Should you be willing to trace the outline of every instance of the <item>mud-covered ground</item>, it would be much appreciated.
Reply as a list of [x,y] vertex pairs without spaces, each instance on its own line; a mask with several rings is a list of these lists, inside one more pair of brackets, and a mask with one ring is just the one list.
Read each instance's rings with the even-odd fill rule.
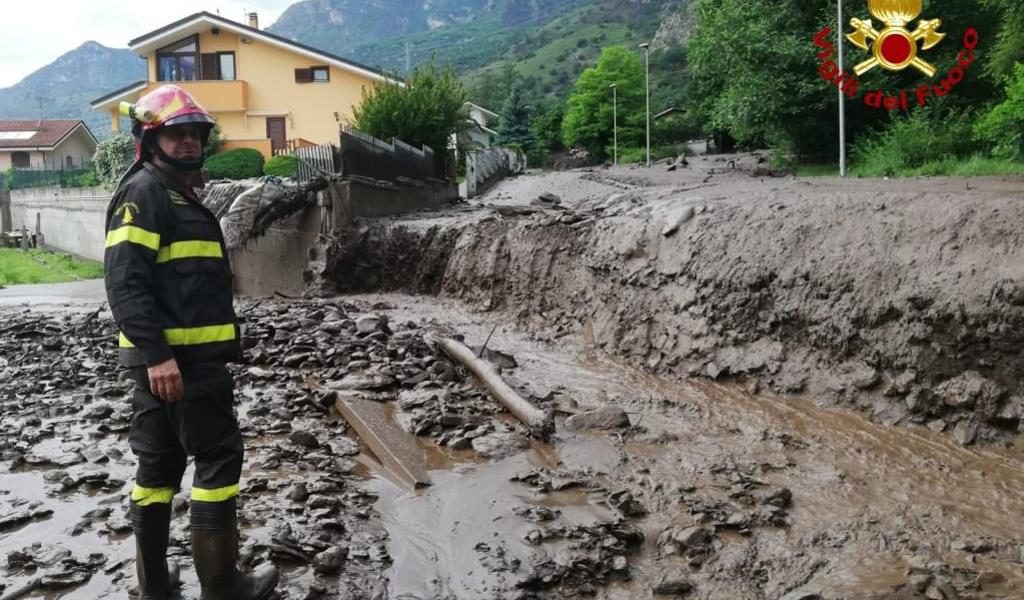
[[928,427],[951,435],[961,443],[1012,439],[1024,426],[1021,346],[1024,341],[1024,214],[1021,178],[880,180],[775,178],[758,156],[700,157],[670,173],[666,167],[597,169],[523,176],[503,182],[481,199],[443,214],[363,221],[357,229],[341,232],[324,268],[325,289],[345,292],[385,290],[438,294],[511,316],[522,326],[553,338],[574,337],[653,372],[676,377],[700,376],[859,410],[882,423]]
[[[1020,597],[1024,576],[1022,448],[967,450],[940,433],[879,425],[847,412],[700,380],[684,383],[645,374],[567,336],[555,345],[520,331],[499,313],[469,313],[450,301],[404,296],[352,296],[299,302],[243,301],[238,307],[246,326],[246,362],[236,367],[239,416],[247,442],[242,508],[244,564],[273,561],[283,568],[282,598],[430,599],[541,598],[857,599],[1008,599]],[[135,580],[126,504],[133,464],[124,438],[129,424],[130,385],[115,367],[110,316],[93,303],[58,310],[0,306],[0,598],[123,598]],[[338,396],[356,393],[387,404],[396,424],[416,435],[434,485],[418,492],[403,486],[367,453],[331,406]],[[460,335],[477,348],[493,333],[486,354],[523,395],[558,415],[557,433],[548,441],[533,439],[471,379],[428,344],[433,335]],[[183,565],[185,599],[199,596],[188,554],[187,511],[189,472],[176,502],[171,554]]]

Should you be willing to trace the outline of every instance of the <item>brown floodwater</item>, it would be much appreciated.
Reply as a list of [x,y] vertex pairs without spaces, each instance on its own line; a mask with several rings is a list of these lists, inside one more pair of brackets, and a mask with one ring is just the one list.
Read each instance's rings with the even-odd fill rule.
[[[630,559],[631,580],[599,589],[596,597],[619,600],[644,596],[674,566],[657,556],[656,537],[666,526],[692,523],[681,499],[693,489],[720,487],[724,473],[747,472],[766,484],[788,487],[793,496],[788,528],[758,534],[760,556],[786,557],[797,552],[819,552],[828,564],[808,580],[827,593],[849,598],[891,590],[905,582],[907,571],[922,553],[953,566],[1002,575],[1003,581],[983,589],[1010,598],[1023,596],[1024,577],[1024,439],[1002,447],[967,448],[925,428],[885,427],[852,412],[817,407],[811,399],[752,395],[735,386],[654,377],[589,350],[578,337],[565,337],[555,348],[515,329],[498,315],[475,314],[437,299],[374,295],[350,298],[360,304],[386,302],[398,308],[380,311],[395,321],[429,322],[464,334],[469,345],[479,345],[497,324],[490,347],[514,355],[520,365],[508,378],[537,398],[558,391],[583,408],[613,402],[623,406],[646,433],[640,436],[558,434],[547,444],[533,443],[528,451],[501,461],[484,461],[470,451],[452,451],[418,439],[434,485],[415,492],[394,482],[370,456],[360,461],[355,471],[379,497],[375,507],[389,536],[388,597],[478,599],[499,589],[514,594],[515,578],[481,564],[490,549],[502,547],[506,561],[530,562],[541,552],[557,555],[567,549],[561,540],[536,546],[525,541],[536,524],[517,515],[525,505],[557,509],[566,524],[591,525],[615,518],[600,493],[577,488],[545,494],[511,478],[535,469],[589,470],[606,489],[639,489],[651,514],[637,523],[648,539]],[[108,566],[133,556],[131,536],[111,537],[98,532],[100,522],[70,536],[85,512],[108,505],[121,515],[135,465],[122,436],[103,436],[62,423],[55,436],[34,446],[36,456],[60,460],[69,445],[119,449],[125,454],[99,467],[87,463],[64,468],[74,474],[98,467],[126,484],[119,491],[55,494],[42,477],[54,467],[34,467],[0,473],[0,501],[21,500],[40,503],[54,514],[0,534],[0,557],[36,542],[59,545],[82,557],[94,552],[106,553]],[[26,597],[79,599],[120,598],[135,578],[131,563],[108,574],[101,570],[83,587],[47,596],[37,593]],[[697,574],[701,598],[751,598],[705,571]],[[992,539],[998,550],[973,558],[952,547],[956,541]],[[751,541],[741,536],[721,535],[722,556],[739,551]],[[313,574],[304,568],[285,571],[284,581],[308,581]],[[194,572],[184,571],[186,595],[198,597]],[[19,576],[4,581],[12,591],[30,578]],[[808,541],[824,537],[836,543],[815,546]],[[173,524],[182,532],[188,523],[183,514]],[[258,526],[248,533],[266,535]]]

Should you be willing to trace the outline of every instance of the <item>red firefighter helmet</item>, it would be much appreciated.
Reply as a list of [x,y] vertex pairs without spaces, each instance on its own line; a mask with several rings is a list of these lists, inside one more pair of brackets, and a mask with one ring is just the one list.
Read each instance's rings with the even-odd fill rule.
[[196,124],[200,126],[202,141],[204,148],[216,121],[187,91],[176,85],[166,84],[142,96],[136,104],[122,103],[120,109],[121,113],[132,118],[132,130],[136,144],[136,158],[140,160],[147,151],[147,141],[156,134],[151,133],[165,127],[187,124]]

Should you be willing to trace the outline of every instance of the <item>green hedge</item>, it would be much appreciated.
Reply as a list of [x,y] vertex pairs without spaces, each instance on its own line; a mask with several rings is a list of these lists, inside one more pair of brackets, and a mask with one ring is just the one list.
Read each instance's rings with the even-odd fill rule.
[[262,153],[256,150],[247,148],[240,148],[219,153],[209,158],[205,164],[211,179],[242,179],[260,177],[263,173],[264,159]]
[[11,168],[5,171],[0,179],[7,190],[13,190],[38,187],[59,186],[64,188],[81,187],[90,187],[98,185],[98,179],[95,171],[91,165],[85,168],[69,170],[45,170],[15,169]]
[[291,155],[283,155],[273,157],[264,163],[263,171],[264,175],[294,178],[296,173],[296,158]]

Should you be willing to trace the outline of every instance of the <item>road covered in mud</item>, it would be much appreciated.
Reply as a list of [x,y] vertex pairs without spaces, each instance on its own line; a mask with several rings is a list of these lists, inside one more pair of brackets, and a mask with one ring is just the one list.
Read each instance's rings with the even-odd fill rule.
[[[238,412],[247,446],[241,511],[244,565],[273,561],[283,568],[282,598],[450,599],[607,598],[786,599],[1008,599],[1020,597],[1024,579],[1024,465],[1021,447],[967,448],[926,428],[887,428],[849,413],[706,381],[682,381],[649,376],[568,338],[555,345],[515,328],[499,313],[469,313],[452,302],[432,298],[387,295],[238,303],[245,328],[245,363],[235,366]],[[126,511],[134,461],[127,448],[131,384],[115,366],[114,327],[102,305],[88,303],[43,311],[8,302],[0,310],[0,598],[123,598],[134,585],[134,549]],[[334,408],[340,400],[357,397],[383,406],[393,425],[417,446],[433,485],[415,490],[372,455]],[[487,395],[481,385],[431,344],[438,336],[459,336],[483,353],[524,397],[557,416],[556,434],[538,440]],[[189,471],[176,499],[170,555],[183,566],[185,598],[199,598],[189,554],[187,524]]]

